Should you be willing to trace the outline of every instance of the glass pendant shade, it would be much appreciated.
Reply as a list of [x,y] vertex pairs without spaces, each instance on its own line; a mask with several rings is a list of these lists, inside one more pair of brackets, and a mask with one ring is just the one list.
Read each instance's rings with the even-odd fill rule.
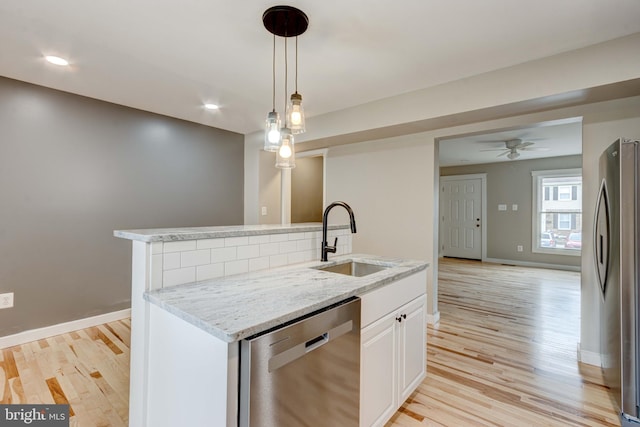
[[305,128],[305,120],[304,109],[302,105],[302,96],[296,92],[291,95],[290,101],[287,105],[287,112],[286,110],[287,121],[292,133],[295,134],[304,133],[306,129]]
[[290,169],[295,167],[295,159],[294,138],[290,130],[286,128],[282,128],[281,131],[282,138],[282,142],[280,146],[276,152],[276,162],[275,167],[282,169]]
[[281,144],[281,133],[280,129],[281,123],[280,118],[278,113],[274,111],[269,112],[265,123],[265,133],[264,150],[267,151],[274,152],[278,150]]

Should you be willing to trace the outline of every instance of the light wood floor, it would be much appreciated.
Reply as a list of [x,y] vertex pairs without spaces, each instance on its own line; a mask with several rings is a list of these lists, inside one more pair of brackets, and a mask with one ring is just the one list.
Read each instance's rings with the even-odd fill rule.
[[[435,426],[619,426],[598,368],[577,363],[576,348],[579,339],[580,283],[579,273],[493,265],[444,259],[439,264],[439,305],[441,320],[437,326],[428,328],[427,378],[386,427]],[[0,403],[71,403],[72,426],[86,427],[127,426],[130,322],[126,320],[46,339],[0,351]]]
[[70,425],[80,427],[124,427],[128,425],[129,363],[130,321],[126,319],[9,348],[0,351],[0,404],[16,404],[20,403],[39,404],[70,404]]
[[503,266],[441,258],[439,265],[439,308],[441,315],[439,324],[428,328],[427,361],[427,378],[386,426],[620,426],[614,412],[608,390],[603,384],[599,368],[577,362],[577,346],[580,328],[580,274],[572,272]]

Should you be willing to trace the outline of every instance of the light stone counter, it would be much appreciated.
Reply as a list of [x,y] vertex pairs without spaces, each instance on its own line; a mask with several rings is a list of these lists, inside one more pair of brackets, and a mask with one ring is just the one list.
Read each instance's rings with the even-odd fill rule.
[[[289,233],[315,232],[322,231],[322,223],[300,223],[296,224],[285,225],[275,224],[223,226],[170,228],[154,229],[126,230],[117,230],[113,232],[115,237],[137,241],[148,242],[164,242],[205,239],[250,236],[254,236]],[[332,230],[348,229],[349,225],[329,225],[327,229]]]
[[[428,267],[427,262],[394,258],[350,254],[330,258],[329,262],[310,262],[246,274],[232,276],[196,283],[160,289],[145,293],[145,299],[223,341],[231,343],[282,324],[333,304],[411,275]],[[355,277],[313,269],[317,267],[337,264],[350,260],[390,266],[386,269],[363,277]]]

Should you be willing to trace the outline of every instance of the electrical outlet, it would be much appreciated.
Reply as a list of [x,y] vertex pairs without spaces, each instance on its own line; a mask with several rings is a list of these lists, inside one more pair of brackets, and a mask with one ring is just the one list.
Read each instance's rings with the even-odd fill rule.
[[12,308],[14,304],[14,293],[12,292],[8,293],[0,294],[0,309],[8,308]]
[[261,210],[261,215],[265,216],[266,214],[267,216],[267,207],[265,206],[266,207],[262,207]]
[[518,245],[517,248],[517,252],[523,252],[523,247],[522,245]]

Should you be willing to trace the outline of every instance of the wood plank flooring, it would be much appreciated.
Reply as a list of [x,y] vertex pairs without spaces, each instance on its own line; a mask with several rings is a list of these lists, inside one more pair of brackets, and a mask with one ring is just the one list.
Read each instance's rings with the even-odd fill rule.
[[386,427],[415,426],[620,426],[611,402],[608,388],[603,385],[599,367],[577,363],[577,345],[580,335],[580,274],[574,272],[503,266],[463,260],[441,259],[439,265],[439,308],[441,315],[439,324],[428,328],[427,361],[427,378]]
[[0,350],[0,404],[28,403],[33,404],[70,404],[70,426],[85,427],[127,427],[128,421],[129,366],[130,320],[126,319],[5,349]]
[[[618,426],[607,388],[603,386],[599,368],[577,363],[576,348],[579,338],[580,280],[579,273],[484,264],[478,262],[442,259],[439,266],[439,299],[441,319],[438,325],[428,328],[428,377],[386,426],[394,427],[437,426]],[[70,403],[73,415],[71,425],[81,427],[127,426],[130,321],[123,320],[6,349],[0,351],[0,403]]]

